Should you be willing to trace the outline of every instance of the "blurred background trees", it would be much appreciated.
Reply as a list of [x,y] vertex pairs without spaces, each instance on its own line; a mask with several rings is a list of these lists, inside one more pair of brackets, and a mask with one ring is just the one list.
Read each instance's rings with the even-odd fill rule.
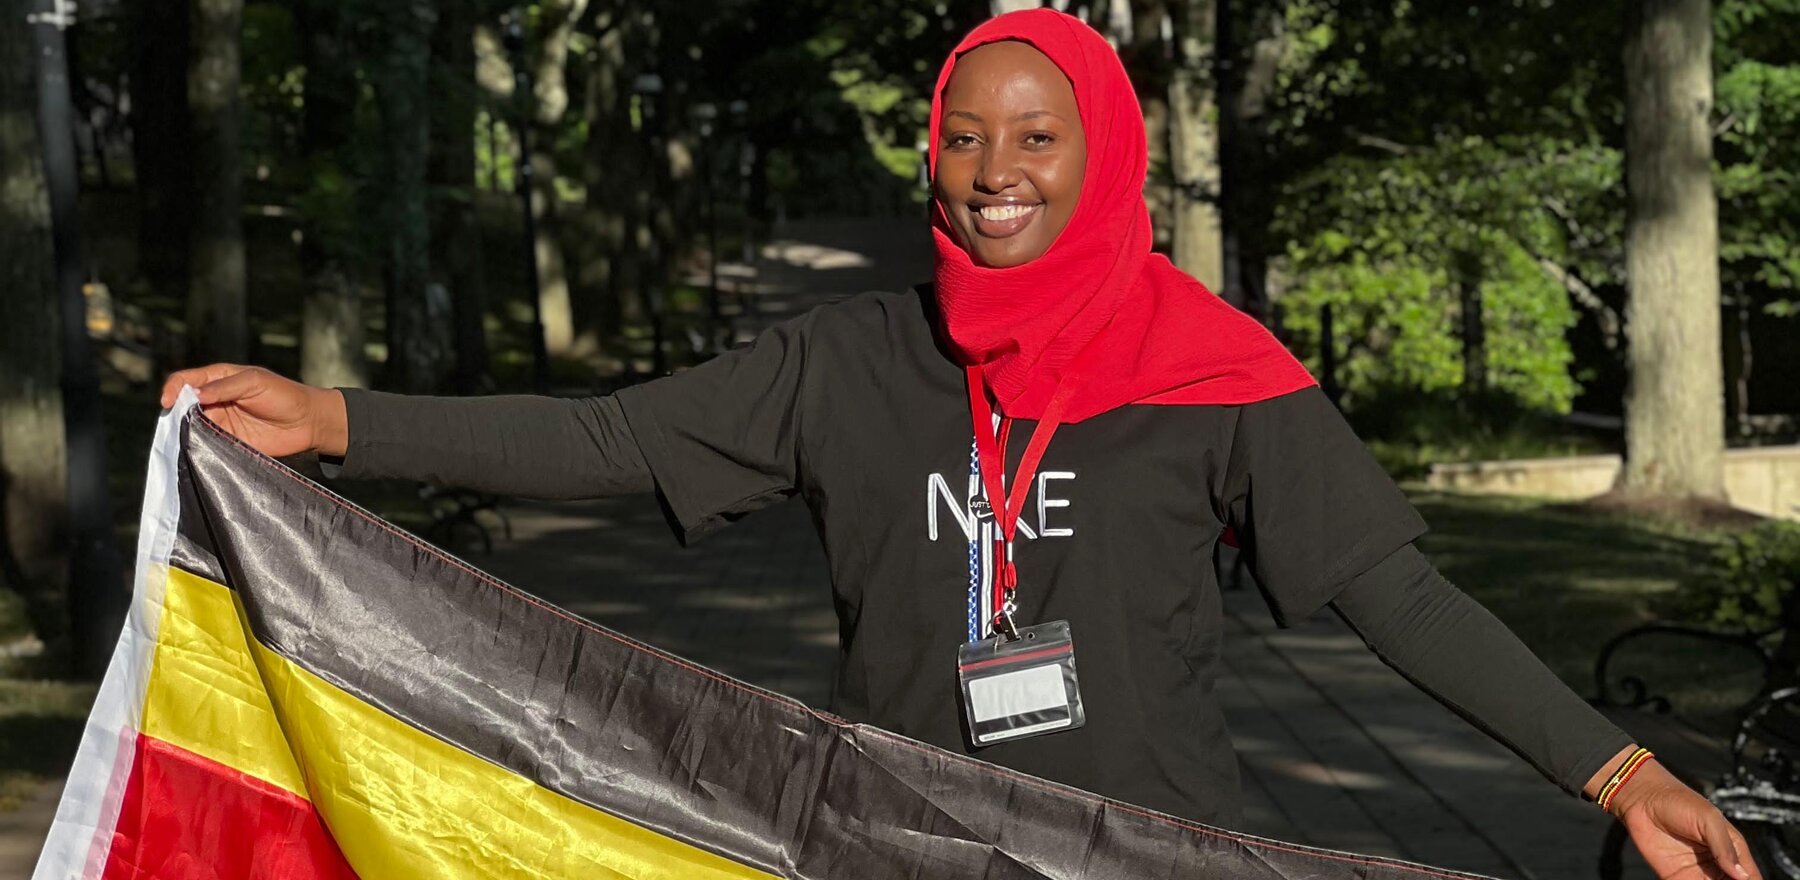
[[[712,281],[720,261],[754,256],[789,217],[925,216],[920,167],[931,83],[945,52],[974,24],[1017,3],[946,0],[93,0],[67,31],[90,293],[109,316],[101,337],[120,493],[130,497],[142,446],[149,383],[171,368],[219,358],[252,360],[318,383],[422,392],[603,389],[704,359],[730,342]],[[1800,404],[1800,192],[1800,5],[1790,0],[1386,0],[1067,0],[1117,45],[1139,91],[1151,137],[1150,200],[1161,250],[1291,344],[1397,472],[1432,459],[1626,449],[1625,490],[1654,495],[1716,497],[1722,445],[1792,440]],[[9,291],[0,326],[0,449],[8,511],[52,509],[58,423],[51,279],[35,197],[34,67],[12,54],[2,108]],[[8,514],[5,583],[12,596],[55,596],[38,585],[43,525]]]

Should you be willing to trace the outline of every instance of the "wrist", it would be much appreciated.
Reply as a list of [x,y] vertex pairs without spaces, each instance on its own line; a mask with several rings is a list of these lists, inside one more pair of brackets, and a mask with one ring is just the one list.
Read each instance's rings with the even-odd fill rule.
[[1581,798],[1589,802],[1598,804],[1598,797],[1603,788],[1611,779],[1615,771],[1620,768],[1636,749],[1636,743],[1624,747],[1611,755],[1598,767],[1579,793]]
[[1648,798],[1664,787],[1665,782],[1679,783],[1664,769],[1653,760],[1646,763],[1627,785],[1621,786],[1606,806],[1606,811],[1615,818],[1622,820]]
[[1616,817],[1622,818],[1632,806],[1660,787],[1659,777],[1673,782],[1673,777],[1659,764],[1648,750],[1637,747],[1612,774],[1607,784],[1598,794],[1596,802],[1604,811]]
[[313,436],[312,447],[319,455],[340,458],[345,455],[348,445],[348,430],[347,407],[343,394],[339,390],[333,389],[314,389],[312,410]]

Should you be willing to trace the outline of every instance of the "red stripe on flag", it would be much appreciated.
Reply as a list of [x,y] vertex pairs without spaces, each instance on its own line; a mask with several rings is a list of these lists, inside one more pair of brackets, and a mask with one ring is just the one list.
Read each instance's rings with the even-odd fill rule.
[[353,872],[308,800],[261,780],[162,741],[139,734],[130,778],[102,880],[314,880],[356,880]]

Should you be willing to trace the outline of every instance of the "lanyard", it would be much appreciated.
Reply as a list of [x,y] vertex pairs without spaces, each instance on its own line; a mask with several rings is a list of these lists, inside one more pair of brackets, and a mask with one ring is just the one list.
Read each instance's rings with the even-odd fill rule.
[[1006,489],[1004,475],[1004,454],[1012,420],[1002,416],[996,433],[992,407],[987,398],[983,377],[978,367],[967,367],[967,384],[983,493],[994,515],[998,531],[994,587],[995,629],[1012,634],[1013,595],[1018,584],[1013,549],[1018,524],[1025,500],[1047,447],[1058,427],[1076,384],[1067,373],[1060,379],[1051,400],[1036,425],[1014,477],[1009,494]]

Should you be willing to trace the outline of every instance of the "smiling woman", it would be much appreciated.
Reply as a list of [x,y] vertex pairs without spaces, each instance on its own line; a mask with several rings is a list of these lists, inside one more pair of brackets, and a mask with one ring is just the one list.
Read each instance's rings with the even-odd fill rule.
[[1087,151],[1072,83],[1048,57],[1023,42],[1004,41],[985,45],[961,56],[943,94],[934,197],[959,242],[978,265],[994,268],[1015,267],[1044,255],[1069,223],[1081,194]]
[[165,395],[193,383],[209,416],[267,453],[313,450],[341,458],[345,475],[415,479],[498,493],[569,499],[656,490],[683,540],[692,540],[783,497],[800,494],[811,510],[828,558],[842,637],[832,707],[849,719],[1181,818],[1230,827],[1242,821],[1238,770],[1219,697],[1225,623],[1213,555],[1224,534],[1234,534],[1277,621],[1292,624],[1329,605],[1391,666],[1523,756],[1554,783],[1614,810],[1663,877],[1755,877],[1736,865],[1744,843],[1719,812],[1633,748],[1629,738],[1558,681],[1505,626],[1443,578],[1413,545],[1426,525],[1301,366],[1267,330],[1154,252],[1144,192],[1148,163],[1143,115],[1117,52],[1081,20],[1046,8],[1002,15],[971,32],[945,62],[933,93],[928,163],[933,177],[934,279],[912,291],[854,296],[768,330],[751,345],[679,374],[588,400],[419,398],[307,388],[261,371],[221,365],[172,376]]

